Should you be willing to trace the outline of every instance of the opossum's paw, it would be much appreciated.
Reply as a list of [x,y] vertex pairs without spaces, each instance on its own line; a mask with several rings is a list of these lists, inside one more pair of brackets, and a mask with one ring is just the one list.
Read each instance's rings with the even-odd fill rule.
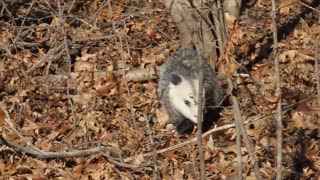
[[169,123],[170,124],[167,124],[165,128],[167,131],[171,131],[175,129],[175,126],[173,124]]
[[181,124],[176,125],[176,131],[181,134],[189,134],[193,131],[194,123],[191,121],[187,119],[186,119],[184,120],[180,123]]

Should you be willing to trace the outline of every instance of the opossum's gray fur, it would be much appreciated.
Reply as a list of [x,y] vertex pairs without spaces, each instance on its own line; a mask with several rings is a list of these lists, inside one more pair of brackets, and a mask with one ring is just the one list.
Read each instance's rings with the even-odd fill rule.
[[[181,83],[181,81],[189,82],[193,82],[189,85],[198,87],[198,84],[194,82],[199,82],[193,80],[199,80],[199,62],[201,57],[197,54],[195,50],[191,49],[181,49],[168,59],[165,64],[165,68],[160,77],[158,84],[158,96],[159,94],[161,104],[165,107],[171,121],[176,127],[178,132],[184,131],[185,127],[183,126],[190,126],[190,123],[193,128],[193,123],[174,107],[172,104],[173,103],[169,96],[170,88],[176,88],[171,84],[176,83]],[[221,100],[223,96],[223,92],[216,78],[216,72],[212,67],[207,60],[203,60],[204,64],[204,94],[205,98],[206,106],[214,106],[218,104]],[[181,77],[179,82],[174,82],[177,75]],[[192,91],[194,95],[197,91]]]

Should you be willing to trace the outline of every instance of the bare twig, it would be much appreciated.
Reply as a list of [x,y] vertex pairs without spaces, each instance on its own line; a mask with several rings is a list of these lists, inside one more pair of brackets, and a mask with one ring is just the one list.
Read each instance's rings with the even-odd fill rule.
[[[43,63],[52,59],[56,52],[60,52],[60,53],[64,52],[62,50],[64,44],[60,44],[60,45],[54,48],[50,48],[49,50],[46,54],[46,55],[40,58],[39,61],[36,62],[27,72],[27,73],[31,73],[32,72],[37,68]],[[61,57],[57,55],[56,54],[55,58]]]
[[[236,139],[237,155],[238,172],[238,179],[241,180],[243,179],[243,172],[242,159],[241,142],[241,131],[239,126],[236,126]],[[234,113],[234,119],[235,125],[237,121],[236,120],[238,117],[236,113]],[[229,86],[229,90],[232,94],[233,91],[233,87],[231,86]]]
[[[136,117],[134,112],[135,112],[133,105],[133,100],[132,102],[131,94],[130,90],[128,86],[128,80],[125,78],[124,78],[126,89],[128,93],[130,105],[131,107],[131,115],[133,123],[133,127],[135,127],[136,121]],[[121,51],[121,53],[123,65],[122,72],[123,77],[126,77],[127,75],[127,74],[125,70],[125,61],[123,57],[123,51],[124,53],[123,48],[121,36],[122,36],[120,33],[120,38],[121,44],[120,42],[121,48],[122,53]],[[130,57],[130,50],[128,40],[129,39],[125,38],[125,41],[127,49],[128,54]],[[124,27],[127,28],[126,24],[127,23],[123,22],[124,23]]]
[[200,64],[199,75],[199,82],[198,101],[198,108],[197,127],[197,142],[199,155],[200,163],[200,179],[203,180],[205,179],[205,167],[204,154],[204,150],[202,142],[202,132],[203,114],[203,109],[204,111],[203,105],[205,102],[204,103],[203,92],[203,87],[204,89],[203,83],[204,77],[203,58],[200,58],[198,63]]
[[224,21],[224,16],[223,11],[222,4],[221,0],[217,0],[214,4],[213,2],[213,10],[214,14],[213,19],[214,17],[215,30],[217,37],[220,54],[224,55],[225,53],[225,49],[226,33],[226,29]]
[[[236,128],[236,142],[237,152],[236,150],[237,156],[238,172],[238,179],[241,180],[243,179],[243,174],[242,176],[243,172],[242,160],[241,141],[241,132],[239,127],[237,125]],[[234,118],[236,118],[236,116],[234,113]]]
[[[236,126],[238,126],[240,128],[241,134],[245,143],[250,159],[251,163],[254,167],[255,175],[257,179],[261,180],[263,179],[261,173],[260,174],[260,169],[255,157],[253,145],[251,140],[248,136],[245,129],[244,124],[241,117],[241,113],[238,101],[236,97],[232,94],[231,96],[234,112],[236,117],[235,120]],[[232,89],[233,91],[233,84],[231,80],[231,79],[227,78],[228,82],[229,89]]]
[[[228,35],[224,20],[225,18],[223,9],[222,5],[223,1],[219,0],[215,2],[217,3],[213,3],[214,19],[216,31],[217,38],[220,52],[223,55],[225,55],[226,50],[225,49],[225,42],[227,38]],[[237,154],[238,174],[238,178],[239,180],[243,179],[242,161],[241,144],[241,131],[239,126],[236,126],[236,138]],[[236,122],[237,116],[235,112],[234,114],[235,124]],[[232,92],[232,89],[230,89],[230,92]],[[231,88],[230,85],[229,88]]]
[[4,2],[6,1],[0,1],[2,4],[1,8],[2,6],[2,8],[0,12],[1,15],[2,13],[2,15],[6,13],[7,13],[10,18],[12,18],[12,16],[11,12],[8,8],[6,3]]
[[88,37],[82,38],[75,38],[74,37],[73,42],[80,42],[95,41],[99,41],[109,39],[115,38],[115,35],[103,35],[99,36]]
[[[199,76],[199,83],[198,100],[198,104],[197,131],[197,144],[199,156],[200,164],[200,179],[203,180],[206,178],[206,170],[204,156],[204,150],[202,142],[202,132],[203,114],[205,101],[203,97],[204,97],[203,88],[204,90],[204,61],[203,56],[204,54],[205,58],[209,58],[207,53],[204,53],[205,45],[204,34],[203,29],[204,31],[203,22],[203,18],[200,18],[199,21],[198,35],[200,40],[201,40],[201,45],[199,45],[198,53],[201,52],[201,56],[198,60],[199,66],[200,67],[198,72]],[[200,6],[202,9],[203,4],[202,0],[201,2],[201,6]]]
[[153,136],[153,132],[152,134],[150,126],[149,124],[154,114],[154,112],[152,112],[149,116],[147,121],[146,124],[149,137],[149,138],[151,145],[153,153],[153,156],[152,157],[154,170],[153,171],[153,176],[155,180],[159,179],[159,172],[158,167],[156,161],[157,157],[157,153],[155,147],[154,139]]
[[[73,103],[70,96],[70,77],[72,65],[71,62],[71,57],[68,45],[67,36],[66,31],[65,33],[64,27],[65,17],[64,19],[63,14],[64,8],[61,7],[59,1],[58,3],[59,11],[59,15],[61,19],[60,24],[60,25],[64,40],[64,46],[67,57],[68,63],[68,70],[67,87],[67,98],[70,106],[71,112],[72,121],[73,120],[75,120],[75,115],[74,110]],[[76,122],[76,127],[79,122],[77,120]]]
[[[121,52],[120,51],[121,56],[121,60],[123,64],[122,70],[122,74],[124,78],[126,74],[125,70],[126,64],[124,58],[124,56],[123,51],[124,53],[122,38],[122,33],[117,32],[115,25],[114,20],[112,20],[112,25],[114,33],[117,34],[117,35],[119,39],[119,43]],[[131,93],[129,88],[127,79],[125,77],[124,79],[125,87],[127,91],[129,99],[130,107],[131,111],[132,119],[131,123],[134,129],[136,126],[136,119],[134,111],[133,103],[131,97]],[[113,14],[113,13],[110,0],[108,0],[108,7],[111,14]]]
[[[216,33],[220,52],[223,55],[225,55],[225,42],[227,38],[228,35],[224,19],[225,19],[224,14],[224,10],[222,6],[223,1],[219,0],[214,3],[213,7],[214,15],[215,13],[214,19],[217,35]],[[241,146],[241,134],[240,127],[238,126],[236,126],[236,138],[237,154],[238,174],[238,179],[241,180],[243,179],[243,172]],[[235,112],[234,115],[235,121],[237,117]],[[230,92],[232,92],[232,89],[230,89]]]
[[[30,5],[25,15],[21,24],[23,27],[27,16],[30,12],[35,2],[34,0],[30,3]],[[17,34],[17,35],[13,41],[13,44],[15,44],[20,36],[20,34],[22,31],[22,29],[20,28]]]
[[[123,79],[127,93],[129,98],[128,98],[130,105],[131,117],[133,128],[136,128],[136,119],[135,112],[132,99],[131,92],[129,88],[127,79],[125,78],[123,78]],[[121,55],[121,59],[123,63],[122,72],[123,77],[127,76],[126,75],[125,67],[126,65],[123,52],[125,51],[123,51],[123,47],[122,36],[120,32],[118,35],[119,39],[121,52],[120,51]]]
[[[108,2],[105,2],[110,0],[105,0],[101,2],[101,6],[96,10],[96,13],[95,13],[88,18],[89,21],[88,24],[96,23],[97,19],[99,19],[98,17],[100,16],[102,11],[106,6]],[[87,24],[86,22],[85,24]]]
[[[159,154],[174,150],[180,148],[181,148],[190,144],[192,144],[196,143],[198,138],[196,137],[192,139],[176,145],[168,147],[163,149],[157,150],[158,155]],[[212,129],[208,131],[207,132],[202,134],[202,138],[203,138],[215,132],[217,132],[228,129],[235,127],[235,125],[233,124],[230,124],[226,125]],[[152,151],[151,153],[147,153],[142,156],[146,157],[149,157],[153,155]]]
[[14,126],[14,125],[7,110],[0,104],[0,109],[4,112],[6,117],[5,120],[6,122],[9,126],[14,132],[22,141],[26,143],[28,149],[29,148],[33,148],[35,151],[40,152],[41,150],[36,147],[25,138]]
[[276,178],[277,180],[281,180],[282,178],[282,168],[281,170],[282,164],[282,144],[283,140],[282,137],[282,113],[281,92],[281,85],[279,61],[278,41],[278,37],[276,19],[276,7],[275,0],[272,0],[272,17],[273,37],[273,47],[275,62],[275,69],[276,89],[276,94],[278,97],[277,110],[276,114],[277,130],[277,173]]
[[[320,82],[319,67],[319,60],[320,56],[319,51],[319,36],[316,42],[316,51],[315,66],[315,72],[317,88],[317,95],[318,105],[320,108]],[[318,26],[320,23],[320,16],[319,14],[318,21]],[[319,29],[320,31],[320,28]]]
[[317,9],[301,1],[298,1],[298,3],[310,9],[313,9],[311,10],[318,12],[316,13],[320,13],[320,11]]

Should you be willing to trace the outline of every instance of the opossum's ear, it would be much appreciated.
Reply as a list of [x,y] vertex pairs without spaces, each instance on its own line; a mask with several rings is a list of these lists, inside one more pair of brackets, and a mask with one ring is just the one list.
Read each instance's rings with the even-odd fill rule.
[[172,84],[176,85],[180,84],[182,80],[180,76],[176,74],[171,74],[171,79],[170,80]]

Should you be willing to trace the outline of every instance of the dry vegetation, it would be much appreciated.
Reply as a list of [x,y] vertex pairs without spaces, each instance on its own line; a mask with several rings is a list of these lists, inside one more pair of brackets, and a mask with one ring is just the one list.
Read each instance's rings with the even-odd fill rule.
[[[1,179],[86,179],[149,179],[156,177],[163,179],[197,179],[199,166],[196,144],[188,141],[197,136],[195,132],[188,136],[176,134],[174,131],[166,130],[164,122],[165,116],[159,110],[156,99],[156,80],[151,79],[137,82],[123,76],[128,71],[146,69],[159,66],[175,51],[181,47],[177,30],[163,4],[155,1],[129,1],[125,0],[111,1],[36,1],[5,0],[0,3],[0,108],[1,139],[0,158],[0,171]],[[320,172],[320,115],[315,66],[319,57],[319,4],[315,3],[284,0],[277,4],[279,44],[283,113],[283,179],[318,179]],[[247,131],[254,143],[254,150],[259,162],[260,170],[264,178],[271,179],[276,175],[276,123],[273,116],[279,97],[275,92],[274,57],[272,50],[271,0],[259,0],[255,2],[248,1],[236,25],[230,26],[226,53],[220,56],[216,67],[223,76],[226,70],[233,72],[237,71],[242,75],[233,78],[239,88],[235,92],[240,103],[243,119],[251,121],[246,124]],[[235,136],[235,129],[227,126],[221,130],[208,134],[203,140],[205,152],[206,174],[209,179],[221,179],[237,175]],[[220,112],[221,116],[216,123],[217,127],[234,123],[232,106],[227,106]],[[255,178],[245,146],[242,145],[243,169],[248,180]]]

